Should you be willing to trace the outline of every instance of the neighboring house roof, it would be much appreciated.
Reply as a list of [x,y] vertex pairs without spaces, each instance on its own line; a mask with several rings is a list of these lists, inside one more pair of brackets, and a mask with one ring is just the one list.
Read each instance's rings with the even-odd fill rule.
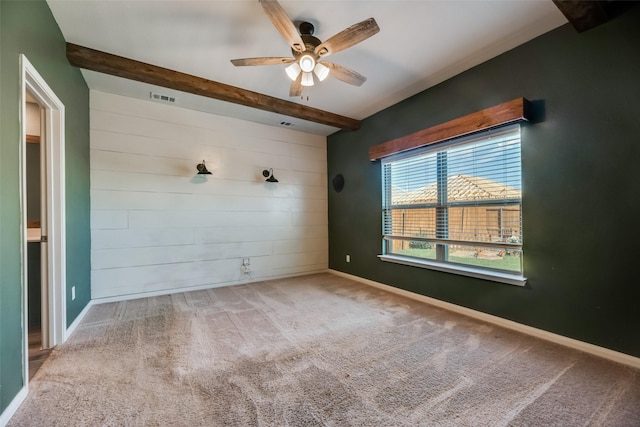
[[[521,197],[521,190],[490,179],[459,174],[449,177],[447,181],[449,202],[476,200],[487,200],[516,199]],[[392,205],[431,203],[437,203],[437,183],[431,184],[411,191],[407,191],[394,187],[392,191]]]

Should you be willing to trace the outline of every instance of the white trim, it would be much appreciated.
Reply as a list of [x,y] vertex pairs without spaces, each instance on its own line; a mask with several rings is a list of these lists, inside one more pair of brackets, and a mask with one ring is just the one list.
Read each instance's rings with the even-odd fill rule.
[[4,411],[0,415],[0,426],[2,427],[6,426],[12,417],[16,412],[27,397],[28,393],[27,386],[24,386],[18,393]]
[[89,302],[66,330],[64,334],[63,341],[64,342],[70,337],[86,315],[91,307],[94,305],[94,301],[90,300]]
[[346,273],[330,269],[330,273],[343,277],[374,287],[444,309],[502,327],[551,342],[580,351],[637,369],[640,369],[640,358],[595,345],[546,331],[482,312],[464,307],[415,293],[360,277]]
[[[28,393],[28,301],[27,297],[28,277],[28,268],[26,260],[28,252],[26,229],[27,227],[27,213],[26,190],[26,126],[27,121],[26,112],[26,100],[25,67],[23,66],[23,58],[21,54],[20,59],[20,84],[19,103],[18,107],[20,127],[19,152],[19,181],[20,213],[20,250],[21,254],[20,279],[22,311],[21,327],[23,344],[22,347],[22,373],[23,387],[21,391]],[[25,57],[24,62],[28,62]],[[15,402],[15,398],[11,403]]]
[[64,105],[25,56],[22,53],[19,57],[20,87],[18,107],[20,125],[19,158],[20,228],[21,252],[21,281],[23,348],[23,358],[22,367],[24,390],[28,394],[28,329],[27,272],[26,199],[26,157],[25,153],[26,129],[26,94],[27,90],[33,95],[45,110],[46,129],[42,129],[45,150],[47,197],[46,220],[48,240],[47,249],[47,297],[48,301],[47,328],[43,336],[47,336],[46,343],[49,348],[63,342],[66,325],[66,235],[65,212],[65,109]]
[[477,268],[470,266],[466,266],[451,264],[447,264],[409,257],[397,255],[377,255],[383,261],[439,271],[491,281],[518,286],[525,286],[527,280],[524,276]]

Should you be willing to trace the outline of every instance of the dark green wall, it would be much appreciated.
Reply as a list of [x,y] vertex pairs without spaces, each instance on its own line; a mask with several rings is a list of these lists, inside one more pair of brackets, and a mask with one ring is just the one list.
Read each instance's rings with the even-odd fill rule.
[[[640,230],[636,224],[640,216],[640,7],[636,7],[609,22],[579,35],[567,24],[364,120],[360,131],[336,133],[328,138],[328,181],[341,172],[346,178],[343,192],[329,191],[329,264],[331,268],[491,314],[562,335],[640,357],[640,318],[637,307],[640,300],[640,249]],[[368,147],[522,96],[543,106],[544,120],[522,127],[524,265],[528,286],[518,287],[384,262],[375,258],[381,251],[381,162],[368,162]],[[345,254],[351,254],[351,263],[345,263]]]
[[[45,1],[11,1],[1,0],[0,5],[0,43],[1,48],[0,103],[0,412],[4,410],[23,386],[22,371],[22,309],[20,275],[20,220],[18,180],[19,144],[19,54],[24,54],[64,104],[66,115],[66,212],[67,262],[67,323],[71,323],[90,300],[89,159],[89,91],[79,69],[70,66],[66,60],[64,39]],[[70,301],[70,285],[76,285],[76,301]]]

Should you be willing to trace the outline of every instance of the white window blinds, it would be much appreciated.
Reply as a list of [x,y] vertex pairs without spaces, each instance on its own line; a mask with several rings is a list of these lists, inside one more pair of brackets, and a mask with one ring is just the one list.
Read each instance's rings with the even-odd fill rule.
[[383,160],[383,229],[385,254],[403,255],[446,263],[469,265],[477,267],[522,273],[522,204],[520,127],[516,125],[494,131],[484,132],[471,138],[463,138]]

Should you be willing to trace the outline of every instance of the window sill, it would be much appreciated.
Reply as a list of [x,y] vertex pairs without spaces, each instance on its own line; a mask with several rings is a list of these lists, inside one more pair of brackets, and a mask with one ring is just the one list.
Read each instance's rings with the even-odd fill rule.
[[423,268],[460,275],[519,286],[525,286],[527,279],[520,275],[492,271],[465,266],[439,263],[427,260],[419,259],[397,255],[379,255],[378,257],[383,261]]

